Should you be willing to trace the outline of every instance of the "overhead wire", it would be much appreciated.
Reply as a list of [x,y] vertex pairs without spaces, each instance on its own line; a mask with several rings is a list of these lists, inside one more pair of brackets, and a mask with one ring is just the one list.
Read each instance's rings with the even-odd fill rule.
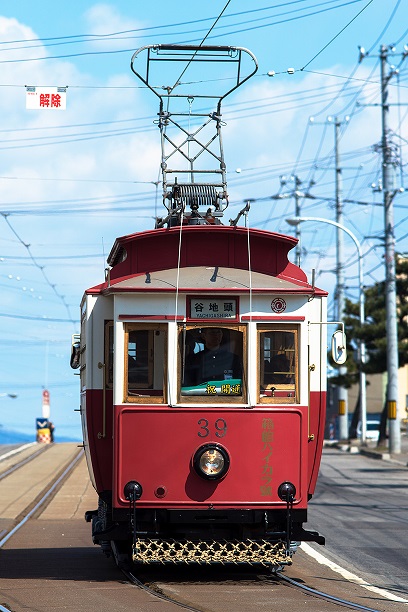
[[[44,278],[46,282],[57,296],[64,306],[67,312],[70,320],[65,322],[70,322],[75,325],[78,322],[73,319],[71,314],[69,306],[66,301],[64,295],[60,294],[56,288],[55,284],[51,283],[44,269],[45,266],[40,265],[35,258],[32,253],[30,248],[30,244],[28,244],[23,240],[10,222],[8,218],[9,215],[4,213],[0,213],[3,218],[12,232],[16,237],[21,244],[27,251],[32,261],[34,266],[39,269]],[[20,317],[23,318],[30,318],[28,317]],[[0,315],[1,317],[6,315]]]
[[406,39],[406,38],[408,34],[408,29],[406,29],[400,37],[400,38],[393,43],[394,46],[398,45],[402,40]]
[[[71,57],[91,56],[102,55],[108,55],[132,52],[135,49],[128,48],[124,49],[114,49],[98,51],[86,51],[68,54],[42,56],[38,57],[9,59],[8,60],[0,59],[0,63],[23,63],[35,61],[41,61],[55,59],[65,59]],[[340,8],[352,4],[361,2],[363,0],[350,0],[347,2],[343,2],[335,7],[331,7],[290,18],[272,22],[273,23],[263,23],[258,26],[247,27],[236,30],[232,29],[231,24],[228,28],[228,34],[230,35],[246,31],[279,25],[290,22],[295,20],[313,16]],[[211,39],[226,35],[223,33],[207,36]],[[182,44],[197,42],[197,39],[183,40]],[[325,2],[320,5],[328,4]]]
[[299,157],[300,157],[300,156],[299,155]]
[[346,25],[317,53],[299,70],[303,71],[324,51],[352,24],[372,3],[375,0],[370,0]]
[[[266,17],[264,16],[261,18],[249,20],[247,19],[240,23],[228,24],[219,26],[218,31],[228,27],[228,34],[240,33],[243,31],[248,31],[265,27],[272,25],[278,25],[292,20],[290,19],[281,22],[265,23]],[[308,9],[315,8],[336,3],[336,6],[325,9],[313,13],[309,13],[305,15],[301,15],[295,19],[311,16],[324,12],[338,8],[341,8],[349,4],[357,3],[364,0],[349,0],[346,2],[338,3],[342,0],[326,0],[323,2],[318,2],[317,4],[306,7],[306,9],[297,9],[277,14],[272,17],[275,19],[282,16],[289,15]],[[237,30],[231,31],[231,28],[245,23],[246,27],[242,30]],[[249,24],[258,22],[261,21],[262,25],[258,27],[256,26],[252,28],[247,26]],[[222,33],[218,33],[217,35],[212,37],[213,38],[223,35]],[[287,5],[278,5],[286,8]]]
[[[2,214],[13,215],[42,214],[50,215],[73,214],[88,214],[93,213],[104,214],[110,211],[137,210],[139,215],[142,210],[151,210],[147,199],[156,197],[157,184],[152,181],[152,191],[148,191],[93,197],[50,200],[15,202],[2,202]],[[290,174],[291,170],[287,165],[267,166],[264,172],[267,179],[278,178],[280,174]],[[343,159],[351,159],[366,154],[372,155],[371,147],[343,153]],[[315,156],[314,161],[305,160],[301,167],[318,166],[318,161]],[[322,183],[321,188],[332,187],[333,180],[326,184]],[[143,202],[144,206],[135,206],[139,202]],[[251,184],[252,176],[248,180]],[[126,208],[125,204],[130,204]]]
[[[36,137],[30,137],[26,134],[25,138],[17,139],[0,140],[0,150],[11,150],[21,148],[27,148],[49,146],[108,138],[126,136],[133,134],[150,132],[157,129],[155,125],[145,126],[101,131],[85,132],[50,135],[43,135]],[[294,92],[290,95],[300,95],[300,101],[290,106],[284,103],[284,96],[282,102],[269,102],[268,104],[247,106],[243,108],[235,108],[232,105],[228,119],[229,122],[245,118],[252,115],[244,114],[257,110],[257,116],[302,108],[312,104],[316,98],[322,99],[322,93],[312,93],[307,96],[302,96],[302,92]],[[99,125],[96,123],[92,124],[78,124],[84,126],[91,125]],[[227,115],[229,107],[228,105],[224,111]],[[55,129],[55,126],[51,126],[44,129]],[[61,126],[65,129],[72,126]],[[31,127],[25,130],[25,132],[30,131]],[[351,91],[348,95],[354,95]],[[331,95],[328,91],[327,96]],[[72,127],[76,127],[74,123]]]
[[[344,2],[335,7],[326,8],[319,11],[316,11],[295,17],[285,19],[271,23],[265,23],[259,26],[255,26],[247,28],[236,30],[229,30],[228,34],[233,34],[240,33],[272,26],[281,25],[284,23],[288,23],[292,21],[309,17],[313,16],[347,6],[353,4],[361,2],[363,0],[349,0],[348,2]],[[217,38],[224,35],[222,34],[210,36],[210,38]],[[191,41],[184,41],[187,42],[193,42]],[[374,0],[370,0],[371,3]]]
[[[345,90],[348,86],[351,80],[354,76],[358,67],[358,63],[347,79],[346,83],[344,85],[333,100],[320,111],[314,116],[319,115],[323,112],[328,110],[341,95]],[[382,36],[389,26],[392,21],[401,0],[397,0],[397,2],[391,15],[387,22],[387,23],[380,36]],[[356,96],[354,99],[349,102],[346,108],[352,104],[354,104],[354,111],[355,113],[357,103],[356,102]],[[376,68],[374,67],[369,77],[369,81],[372,75]],[[360,90],[360,94],[363,89],[364,85]],[[303,143],[302,141],[301,150],[303,147]]]
[[[105,34],[82,34],[54,37],[47,37],[40,39],[43,41],[59,40],[74,39],[86,37],[97,39],[103,39],[124,34],[135,33],[155,30],[163,28],[179,27],[197,23],[210,21],[211,23],[216,17],[216,16],[181,22],[169,23],[141,28],[117,31]],[[276,4],[265,7],[251,9],[234,13],[230,13],[222,18],[228,17],[229,18],[253,13],[257,13],[272,9],[290,6],[288,5],[299,4],[310,0],[294,0],[290,1],[286,1],[281,4]],[[0,46],[7,44],[13,44],[25,42],[34,42],[39,39],[35,38],[33,39],[23,39],[11,41],[0,41]]]
[[[298,155],[298,160],[297,158],[295,167],[297,170],[297,163],[299,162],[300,165],[300,161],[301,155]],[[302,147],[302,149],[304,148],[304,144]],[[151,183],[150,180],[149,183]],[[56,321],[58,320],[56,319],[55,319]],[[303,150],[302,152],[303,155]],[[7,316],[6,314],[5,316]]]
[[[348,101],[346,105],[342,109],[337,112],[343,114],[347,112],[349,107],[353,106],[352,110],[348,113],[352,116],[358,112],[362,112],[362,105],[358,101],[358,96],[362,95],[367,85],[363,84],[355,94],[353,93],[352,99]],[[372,69],[368,78],[370,79],[377,69],[379,63],[379,59]],[[377,96],[379,91],[377,91],[371,95]]]
[[401,0],[397,0],[393,10],[385,25],[383,29],[375,41],[370,48],[367,53],[368,56],[381,40],[387,31],[392,22],[401,2]]
[[[230,4],[231,0],[227,0],[227,2],[222,10],[203,38],[198,46],[201,47],[211,32],[215,27],[219,20]],[[194,51],[192,56],[182,71],[180,75],[176,80],[171,90],[173,90],[179,83],[191,64],[198,52],[198,49]]]

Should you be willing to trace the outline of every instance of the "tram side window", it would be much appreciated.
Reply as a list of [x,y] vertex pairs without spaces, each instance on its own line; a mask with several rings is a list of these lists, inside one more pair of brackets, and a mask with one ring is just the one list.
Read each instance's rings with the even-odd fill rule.
[[260,402],[267,403],[292,403],[297,401],[298,356],[297,339],[297,330],[293,329],[272,328],[260,329],[258,331],[260,357],[259,361],[260,367]]
[[164,399],[164,373],[166,333],[162,326],[152,327],[129,325],[125,333],[126,344],[125,367],[125,377],[126,397],[127,401],[141,402],[145,401],[162,403]]
[[186,329],[180,329],[180,349],[181,357],[180,361],[181,395],[183,401],[188,401],[189,397],[197,401],[198,396],[204,401],[225,401],[242,402],[244,395],[244,365],[243,361],[244,349],[244,330],[237,327],[230,327],[222,325],[214,326],[192,326]]

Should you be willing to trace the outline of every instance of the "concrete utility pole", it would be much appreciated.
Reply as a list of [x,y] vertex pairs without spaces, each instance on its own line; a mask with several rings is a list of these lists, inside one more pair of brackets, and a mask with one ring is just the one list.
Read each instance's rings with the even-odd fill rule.
[[[295,186],[294,196],[295,198],[295,216],[298,217],[300,216],[300,198],[302,194],[299,192],[300,186],[302,182],[297,175],[294,176]],[[300,227],[298,224],[295,231],[296,231],[295,235],[298,240],[295,253],[296,264],[299,268],[301,264],[301,234]]]
[[[281,187],[285,186],[289,183],[294,183],[294,190],[286,193],[280,193],[272,198],[275,199],[282,199],[292,197],[295,199],[295,215],[296,217],[300,216],[300,198],[311,197],[310,194],[301,192],[300,189],[302,182],[298,176],[293,174],[288,176],[282,175],[280,178]],[[297,225],[295,235],[298,240],[295,250],[295,264],[300,268],[301,262],[301,233],[300,229]]]
[[401,436],[397,405],[398,399],[398,344],[397,321],[396,285],[395,246],[393,200],[395,193],[392,183],[392,153],[388,138],[389,134],[388,119],[389,113],[388,90],[388,83],[393,73],[386,74],[388,54],[388,46],[382,45],[380,50],[381,68],[381,96],[382,118],[382,166],[384,214],[385,230],[385,290],[386,312],[387,363],[388,380],[387,385],[387,407],[389,423],[389,450],[393,453],[401,453]]
[[[339,142],[339,132],[341,123],[336,116],[334,124],[335,128],[335,190],[337,234],[336,245],[336,295],[337,311],[336,316],[338,321],[342,321],[344,317],[344,308],[345,304],[344,291],[344,263],[343,232],[339,226],[343,226],[342,177],[342,171],[340,165]],[[339,438],[342,440],[348,439],[348,394],[347,389],[343,386],[337,387],[339,426]],[[347,367],[343,365],[338,368],[339,375],[343,376],[347,374]]]

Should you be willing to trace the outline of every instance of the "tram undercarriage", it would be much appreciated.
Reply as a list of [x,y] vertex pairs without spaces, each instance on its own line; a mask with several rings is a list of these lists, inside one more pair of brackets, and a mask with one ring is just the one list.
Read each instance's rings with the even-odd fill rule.
[[92,522],[92,536],[94,544],[100,544],[105,553],[110,554],[112,544],[123,553],[131,551],[133,561],[139,563],[197,563],[202,564],[225,563],[260,563],[264,565],[290,564],[292,556],[300,541],[313,541],[324,545],[324,537],[316,532],[303,530],[302,524],[306,519],[307,511],[301,510],[290,512],[288,530],[288,511],[238,510],[233,509],[221,510],[189,510],[143,509],[116,510],[112,513],[109,505],[100,499],[99,510],[86,513],[87,520]]

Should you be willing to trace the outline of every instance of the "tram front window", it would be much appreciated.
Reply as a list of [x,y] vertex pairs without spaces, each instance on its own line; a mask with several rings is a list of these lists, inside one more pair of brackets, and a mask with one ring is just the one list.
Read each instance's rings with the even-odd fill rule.
[[182,381],[181,390],[181,396],[204,396],[211,397],[234,398],[243,396],[243,331],[222,326],[207,326],[187,329],[181,332],[181,346],[182,358],[181,377]]

